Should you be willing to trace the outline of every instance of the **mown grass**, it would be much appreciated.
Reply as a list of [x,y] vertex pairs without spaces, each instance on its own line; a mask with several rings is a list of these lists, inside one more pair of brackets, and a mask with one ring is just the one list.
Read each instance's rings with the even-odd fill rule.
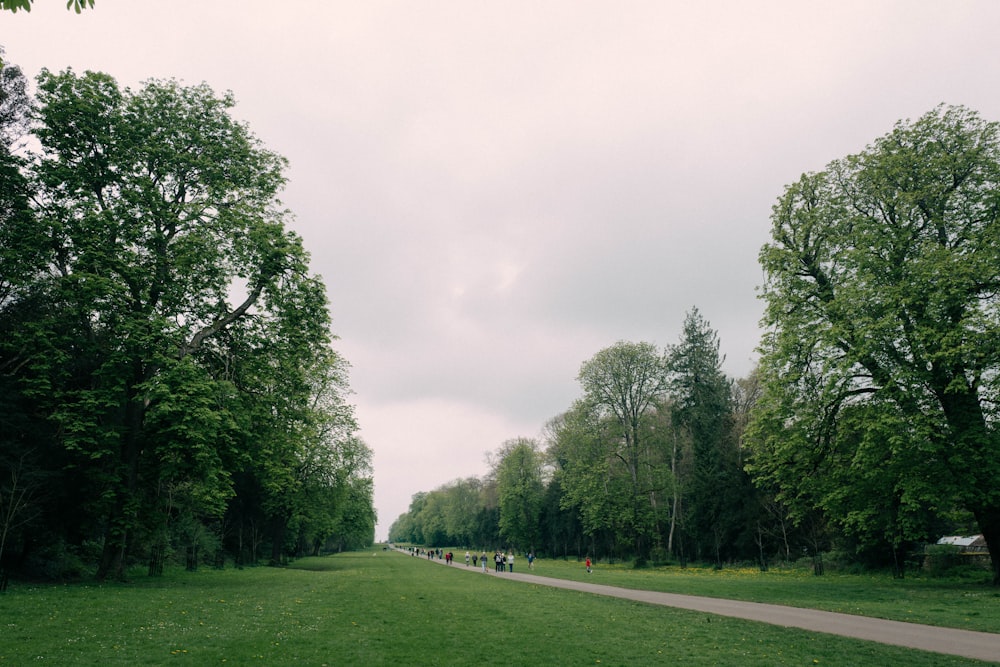
[[637,569],[628,564],[610,565],[597,563],[591,576],[587,574],[582,563],[571,560],[536,560],[534,573],[571,580],[584,580],[628,588],[779,604],[895,620],[971,630],[1000,633],[1000,590],[988,584],[988,573],[972,579],[946,579],[917,576],[895,579],[887,574],[853,575],[830,574],[815,576],[807,569],[772,569],[764,573],[755,568],[728,569],[668,567]]
[[[16,586],[0,597],[0,664],[119,665],[277,665],[498,664],[611,665],[666,664],[701,665],[971,665],[974,661],[739,620],[515,582],[465,569],[464,563],[447,567],[404,555],[379,551],[297,561],[292,567],[169,573],[158,579],[138,577],[131,584]],[[606,584],[611,570],[605,567],[592,575]],[[556,564],[543,562],[536,570],[543,575]]]

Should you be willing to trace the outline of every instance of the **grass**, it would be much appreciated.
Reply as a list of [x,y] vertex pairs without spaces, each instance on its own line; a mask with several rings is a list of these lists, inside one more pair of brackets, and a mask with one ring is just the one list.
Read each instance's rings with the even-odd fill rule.
[[[0,665],[48,664],[71,665],[280,665],[487,664],[629,665],[644,664],[721,665],[972,665],[975,661],[733,619],[509,581],[465,570],[464,562],[448,567],[428,563],[425,559],[378,551],[299,560],[290,567],[195,572],[171,571],[160,578],[137,577],[132,584],[16,586],[0,597]],[[606,584],[617,575],[634,583],[632,574],[599,565],[592,578]],[[535,572],[545,575],[565,566],[567,575],[576,563],[541,562]]]
[[764,573],[754,568],[716,570],[708,567],[671,567],[635,569],[629,564],[616,565],[596,564],[592,575],[588,577],[581,562],[557,559],[536,561],[534,573],[564,579],[589,581],[628,588],[779,604],[895,620],[987,632],[1000,633],[1000,589],[989,585],[988,572],[975,579],[949,579],[918,576],[896,579],[884,574],[858,575],[829,574],[817,577],[808,569],[773,569]]

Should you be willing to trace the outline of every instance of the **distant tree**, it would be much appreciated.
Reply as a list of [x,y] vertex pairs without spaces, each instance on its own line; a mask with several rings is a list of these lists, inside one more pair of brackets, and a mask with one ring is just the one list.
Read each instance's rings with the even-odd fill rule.
[[665,361],[653,344],[620,342],[601,351],[582,365],[578,378],[585,394],[564,421],[560,447],[566,463],[561,473],[560,482],[567,493],[567,504],[580,506],[583,512],[583,524],[592,533],[601,526],[613,528],[617,539],[632,544],[632,552],[641,558],[646,558],[652,545],[659,537],[658,524],[665,500],[664,461],[661,442],[653,429],[655,417],[667,390]]
[[417,517],[426,501],[427,492],[418,492],[411,497],[411,501],[407,511],[399,516],[389,528],[388,537],[391,542],[402,543],[407,542],[415,544],[424,544],[423,536],[417,523]]
[[357,476],[349,480],[344,494],[337,499],[335,518],[332,528],[326,538],[328,545],[337,551],[354,550],[370,547],[374,541],[374,533],[377,516],[373,504],[373,482],[371,477]]
[[738,440],[734,437],[732,393],[731,383],[721,369],[722,361],[717,334],[695,307],[685,317],[681,342],[669,349],[668,358],[674,422],[678,431],[689,444],[692,459],[689,463],[690,476],[684,481],[685,495],[684,502],[686,531],[703,559],[710,557],[721,567],[722,561],[745,555],[738,552],[747,527],[745,511],[748,505],[749,481],[742,468]]
[[958,505],[973,513],[992,555],[994,582],[1000,586],[1000,438],[996,426],[1000,413],[1000,272],[1000,126],[963,107],[941,106],[914,121],[902,122],[859,154],[832,162],[823,172],[807,174],[786,189],[772,210],[772,239],[759,254],[765,272],[766,334],[762,345],[761,376],[765,389],[752,426],[755,474],[776,483],[785,499],[804,498],[810,506],[828,509],[828,518],[863,533],[880,534],[894,547],[907,538],[926,537],[929,509]]
[[522,549],[534,548],[540,539],[539,524],[544,492],[543,475],[543,459],[538,443],[525,437],[504,442],[497,454],[498,458],[494,474],[496,479],[499,498],[499,534],[512,546]]
[[419,526],[419,530],[423,537],[423,543],[428,546],[438,547],[447,545],[450,541],[447,533],[445,519],[448,500],[445,488],[439,488],[428,493],[415,519]]
[[474,536],[477,531],[477,523],[480,506],[482,481],[474,476],[455,481],[446,487],[448,502],[444,509],[445,530],[455,545],[469,545],[473,543]]

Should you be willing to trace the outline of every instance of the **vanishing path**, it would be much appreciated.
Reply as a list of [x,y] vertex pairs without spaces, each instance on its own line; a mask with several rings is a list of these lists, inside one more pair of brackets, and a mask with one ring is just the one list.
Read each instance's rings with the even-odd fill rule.
[[[592,583],[558,579],[520,572],[496,574],[489,563],[488,574],[500,578],[620,598],[773,624],[940,653],[960,656],[986,661],[1000,662],[1000,634],[955,629],[779,605],[630,589]],[[481,570],[464,566],[464,560],[451,566],[456,570],[482,575]],[[444,565],[443,560],[433,560]]]

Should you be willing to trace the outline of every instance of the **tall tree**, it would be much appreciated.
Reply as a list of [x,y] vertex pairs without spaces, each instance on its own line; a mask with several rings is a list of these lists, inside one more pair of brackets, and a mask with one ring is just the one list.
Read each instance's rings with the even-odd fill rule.
[[695,307],[686,315],[680,342],[669,350],[670,384],[674,401],[674,421],[678,431],[690,445],[689,479],[685,480],[684,523],[698,553],[703,558],[711,557],[719,567],[722,561],[740,556],[739,545],[747,528],[745,513],[749,484],[741,465],[738,440],[734,437],[732,418],[732,391],[730,382],[723,372],[718,335]]
[[544,491],[543,476],[543,459],[538,443],[528,438],[519,438],[505,442],[499,450],[495,473],[499,498],[499,534],[513,546],[521,549],[534,548],[540,539],[539,526]]
[[[759,254],[766,276],[763,297],[767,303],[761,366],[765,390],[755,422],[755,462],[758,473],[779,482],[787,496],[808,495],[820,506],[845,493],[868,494],[869,506],[891,507],[893,532],[912,537],[927,531],[918,508],[958,504],[973,513],[992,554],[994,582],[1000,585],[1000,442],[996,427],[1000,394],[1000,272],[1000,127],[964,107],[940,106],[917,120],[902,122],[860,153],[833,162],[821,173],[807,174],[787,188],[772,210],[772,239]],[[856,482],[847,473],[820,485],[804,472],[832,459],[867,474]],[[856,513],[848,519],[868,523],[875,519]]]
[[43,273],[47,251],[30,206],[31,192],[29,181],[22,172],[26,162],[17,152],[26,134],[32,105],[27,90],[27,81],[19,67],[5,61],[0,46],[0,591],[7,585],[6,557],[12,545],[19,543],[31,521],[39,516],[41,490],[54,482],[44,471],[42,463],[49,452],[47,446],[53,437],[52,429],[41,427],[35,418],[36,405],[21,394],[20,370],[27,361],[26,350],[15,341],[27,322],[38,316],[41,304],[30,296],[30,285]]
[[[23,296],[28,286],[43,270],[46,251],[44,236],[39,233],[30,208],[31,189],[23,171],[25,160],[17,154],[17,148],[27,133],[32,104],[27,91],[27,80],[19,67],[3,60],[4,49],[0,46],[0,310],[7,318],[13,315],[12,308]],[[11,356],[0,361],[0,371],[19,362],[19,358],[10,351]]]
[[480,505],[482,483],[476,476],[454,481],[447,489],[448,501],[444,511],[445,529],[455,545],[471,545],[477,530],[477,522]]
[[627,476],[622,493],[629,509],[621,528],[630,534],[637,556],[645,557],[657,530],[656,505],[663,494],[662,477],[658,472],[662,464],[660,448],[649,438],[650,422],[667,390],[666,365],[663,357],[653,344],[621,342],[601,351],[582,365],[578,377],[584,392],[582,404],[599,418],[608,418],[612,427],[603,443],[607,465],[623,468]]
[[[29,394],[49,409],[64,446],[88,481],[93,498],[88,507],[104,530],[100,576],[120,575],[132,540],[146,530],[142,516],[155,480],[167,480],[178,459],[173,452],[183,443],[183,465],[201,465],[200,477],[223,493],[228,481],[219,467],[234,439],[223,432],[234,427],[221,416],[223,385],[192,363],[229,329],[290,317],[288,303],[308,304],[321,329],[326,330],[325,298],[307,274],[306,255],[298,238],[284,228],[285,214],[275,197],[284,180],[285,159],[269,151],[227,112],[235,104],[231,95],[218,96],[205,85],[184,87],[173,81],[149,82],[137,91],[122,89],[104,73],[43,72],[39,78],[38,139],[43,151],[33,168],[36,213],[42,233],[18,240],[26,253],[45,257],[44,271],[18,298],[36,293],[48,304],[46,312],[17,333],[15,344],[25,350]],[[183,415],[189,420],[178,426],[171,416]],[[301,311],[299,323],[311,317]]]

